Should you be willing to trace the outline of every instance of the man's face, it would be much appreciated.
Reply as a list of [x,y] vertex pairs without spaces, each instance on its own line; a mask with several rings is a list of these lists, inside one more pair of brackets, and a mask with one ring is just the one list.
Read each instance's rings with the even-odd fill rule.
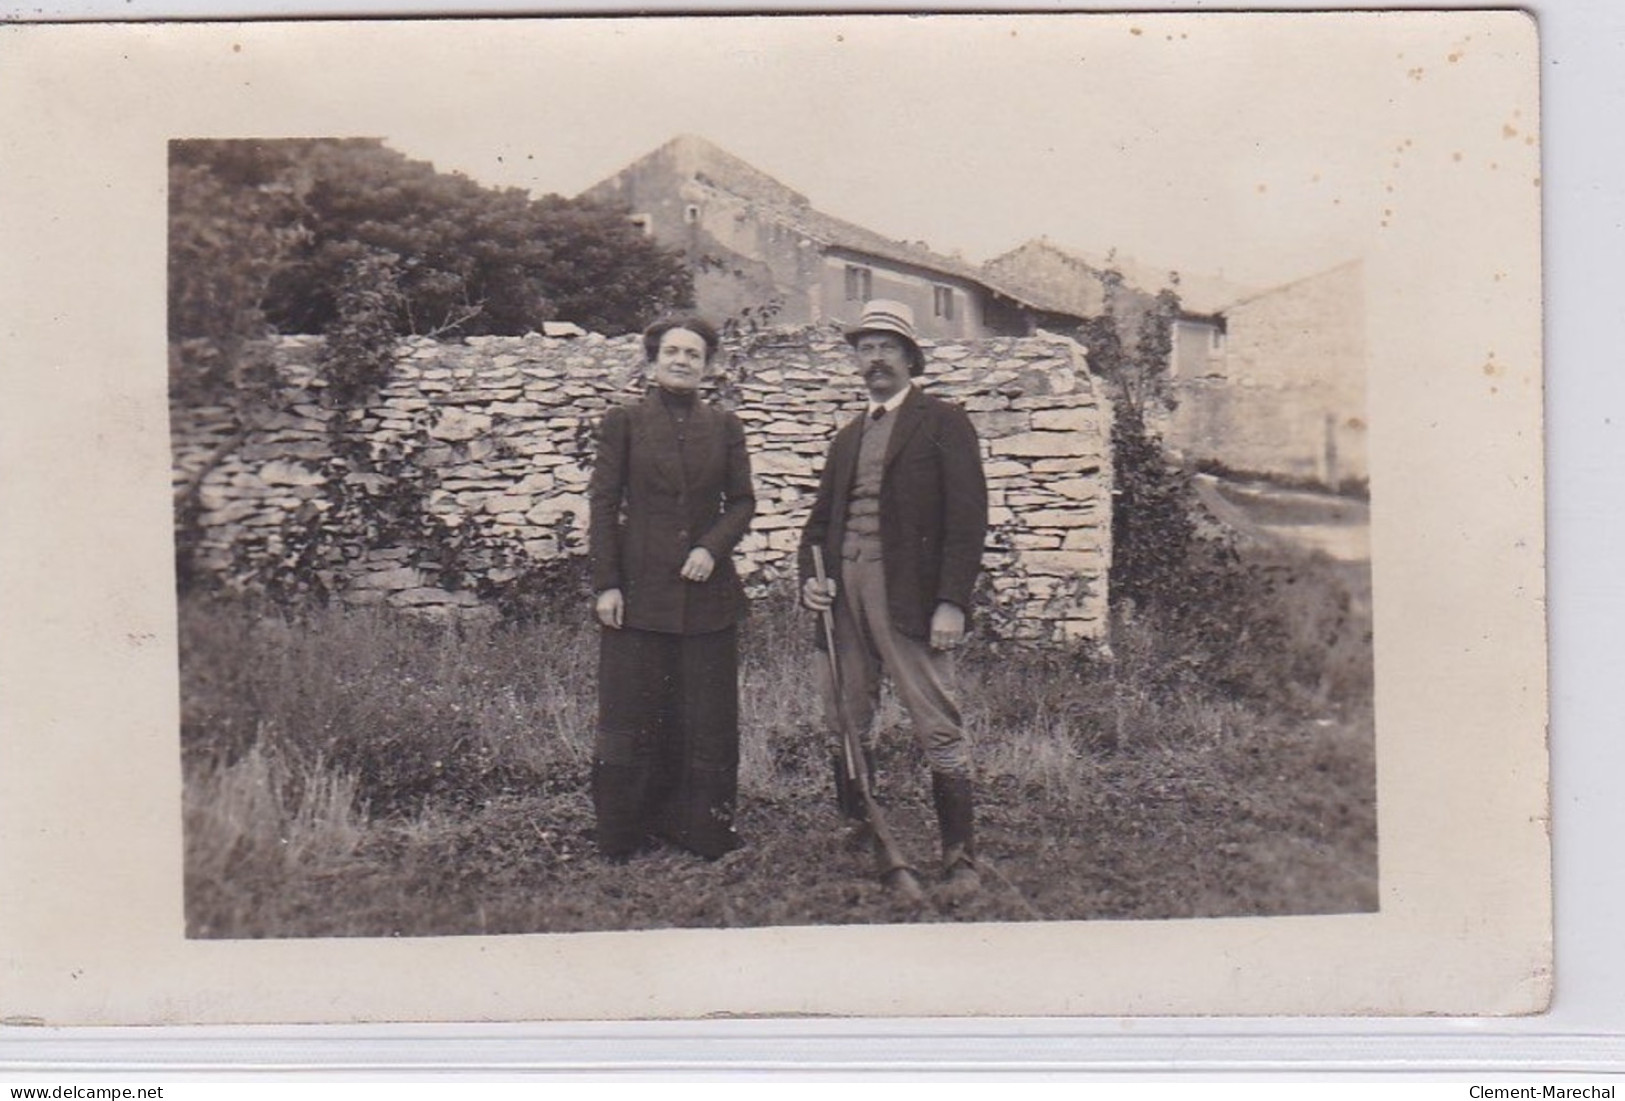
[[871,399],[876,402],[885,402],[910,385],[910,353],[907,345],[901,337],[891,333],[872,332],[859,335],[854,345],[859,369]]
[[687,329],[678,328],[666,332],[661,338],[653,368],[653,378],[658,385],[672,391],[693,391],[699,387],[706,374],[706,343],[700,335]]

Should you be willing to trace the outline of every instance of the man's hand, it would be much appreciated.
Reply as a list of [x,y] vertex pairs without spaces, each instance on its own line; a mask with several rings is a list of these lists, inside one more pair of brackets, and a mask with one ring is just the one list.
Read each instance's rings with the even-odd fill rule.
[[826,578],[822,583],[816,578],[808,578],[804,583],[802,591],[802,600],[804,605],[816,612],[822,613],[830,609],[835,601],[837,590],[836,582],[832,579]]
[[930,629],[930,645],[937,650],[952,650],[962,641],[965,631],[965,614],[963,609],[951,602],[943,601],[938,604],[933,614]]
[[602,625],[614,629],[620,629],[623,623],[624,609],[624,600],[622,592],[619,588],[610,588],[599,593],[595,601],[595,614]]
[[714,557],[705,547],[695,547],[690,551],[680,572],[680,576],[687,581],[704,582],[711,576],[715,565]]

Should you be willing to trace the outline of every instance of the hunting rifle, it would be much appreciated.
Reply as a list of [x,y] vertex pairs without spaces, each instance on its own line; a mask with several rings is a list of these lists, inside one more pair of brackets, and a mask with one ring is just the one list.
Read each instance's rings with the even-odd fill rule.
[[[836,713],[842,740],[842,760],[848,778],[860,795],[882,883],[912,902],[924,902],[925,895],[912,868],[902,853],[871,787],[858,732],[854,730],[846,711],[835,644],[832,609],[826,607],[820,613],[830,670]],[[827,578],[821,547],[813,545],[812,552],[816,578],[821,589],[827,592]]]

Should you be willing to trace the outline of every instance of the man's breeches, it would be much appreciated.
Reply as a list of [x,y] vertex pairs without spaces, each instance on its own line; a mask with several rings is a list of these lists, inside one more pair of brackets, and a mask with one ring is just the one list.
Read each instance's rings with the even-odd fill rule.
[[827,725],[833,731],[840,730],[838,706],[843,704],[849,722],[867,742],[879,699],[882,672],[888,675],[914,726],[920,744],[934,772],[969,774],[971,769],[969,744],[953,694],[953,658],[948,652],[933,650],[927,641],[912,638],[893,629],[888,613],[883,564],[878,560],[848,560],[843,563],[842,584],[834,615],[835,638],[845,699],[836,702],[826,661],[817,665]]

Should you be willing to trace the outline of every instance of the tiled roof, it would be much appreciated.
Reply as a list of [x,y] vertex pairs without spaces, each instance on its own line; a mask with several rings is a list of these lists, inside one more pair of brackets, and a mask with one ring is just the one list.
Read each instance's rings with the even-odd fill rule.
[[1305,283],[1325,277],[1337,272],[1360,268],[1363,262],[1359,259],[1351,259],[1326,269],[1260,290],[1253,291],[1226,303],[1225,309],[1237,307],[1277,294]]
[[[1109,254],[1059,245],[1045,238],[1029,242],[1020,248],[1041,247],[1076,262],[1097,273],[1110,269],[1119,272],[1128,286],[1152,295],[1169,285],[1173,268],[1161,268],[1115,252]],[[1183,311],[1198,315],[1217,315],[1229,305],[1253,293],[1253,289],[1221,278],[1179,269],[1178,291]]]

